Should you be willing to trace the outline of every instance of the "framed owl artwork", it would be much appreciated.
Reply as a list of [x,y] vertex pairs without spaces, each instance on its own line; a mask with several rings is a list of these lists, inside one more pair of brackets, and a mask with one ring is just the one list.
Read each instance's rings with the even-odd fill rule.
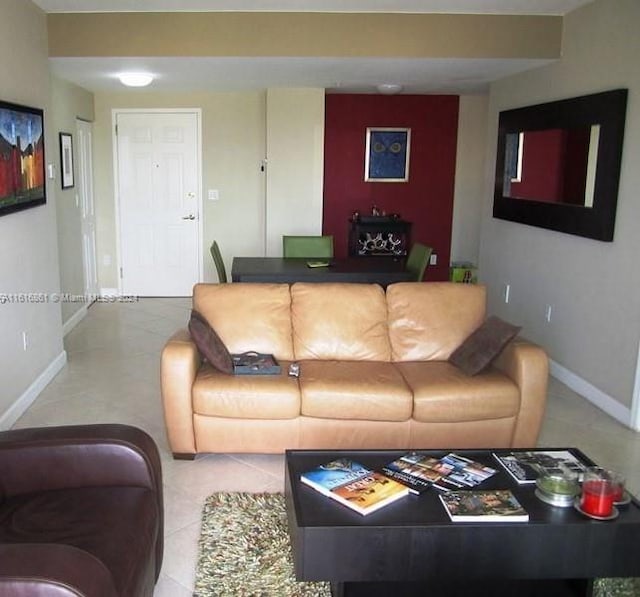
[[365,167],[364,180],[368,182],[407,182],[409,178],[409,165],[411,128],[381,127],[367,127],[366,132]]

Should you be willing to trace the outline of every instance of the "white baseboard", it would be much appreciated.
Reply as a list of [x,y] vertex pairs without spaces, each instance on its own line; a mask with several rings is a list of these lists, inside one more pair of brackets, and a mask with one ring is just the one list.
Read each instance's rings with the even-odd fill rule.
[[10,429],[13,425],[31,405],[46,386],[65,365],[67,361],[67,352],[63,350],[45,369],[34,381],[20,397],[0,416],[0,430]]
[[633,423],[630,409],[574,373],[550,359],[550,371],[551,375],[585,398],[590,402],[621,423],[633,429]]
[[68,320],[64,322],[63,327],[63,335],[65,336],[86,316],[88,308],[86,305],[84,305],[74,313]]

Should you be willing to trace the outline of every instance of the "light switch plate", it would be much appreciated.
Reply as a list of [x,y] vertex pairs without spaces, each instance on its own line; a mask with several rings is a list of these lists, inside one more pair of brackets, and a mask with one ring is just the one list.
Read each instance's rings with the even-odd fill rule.
[[208,199],[211,201],[218,201],[219,199],[219,193],[217,189],[209,189],[208,192]]

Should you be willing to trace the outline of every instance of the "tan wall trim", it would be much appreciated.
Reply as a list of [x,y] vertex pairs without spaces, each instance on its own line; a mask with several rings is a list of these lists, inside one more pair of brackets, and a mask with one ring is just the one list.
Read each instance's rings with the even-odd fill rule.
[[357,14],[313,13],[130,13],[48,14],[49,52],[50,57],[161,56],[249,56],[457,58],[530,58],[551,59],[561,57],[562,18],[553,16]]

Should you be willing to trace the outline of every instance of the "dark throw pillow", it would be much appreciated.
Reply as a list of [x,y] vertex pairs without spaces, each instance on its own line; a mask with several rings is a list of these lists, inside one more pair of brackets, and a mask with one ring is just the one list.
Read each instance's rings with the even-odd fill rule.
[[214,368],[224,373],[233,374],[233,364],[231,355],[222,341],[215,331],[201,314],[192,309],[188,328],[192,338],[201,353]]
[[506,322],[495,316],[491,316],[464,341],[449,357],[449,362],[455,365],[469,375],[475,375],[484,369],[501,353],[504,348],[519,332],[522,328]]

